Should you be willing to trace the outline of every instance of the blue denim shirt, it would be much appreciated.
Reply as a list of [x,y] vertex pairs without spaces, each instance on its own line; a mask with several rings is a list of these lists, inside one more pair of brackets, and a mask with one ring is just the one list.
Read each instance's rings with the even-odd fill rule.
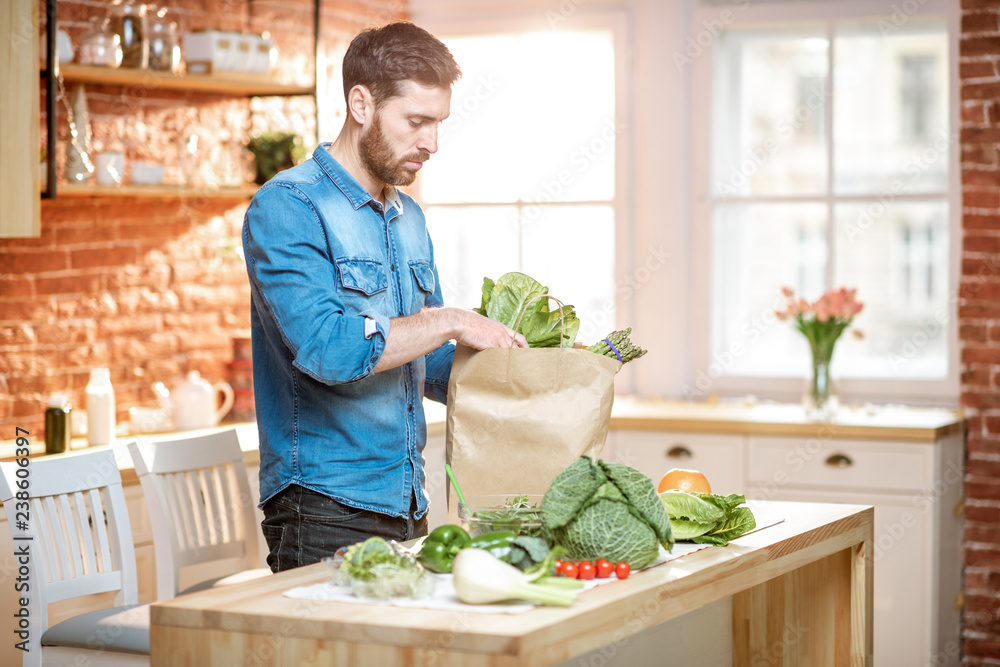
[[411,197],[388,186],[384,209],[321,145],[310,160],[280,173],[259,189],[244,216],[243,241],[251,289],[251,318],[255,400],[260,443],[260,505],[291,484],[299,484],[350,506],[400,517],[409,515],[412,494],[416,496],[418,519],[427,511],[422,453],[427,438],[422,396],[445,403],[453,350],[451,343],[409,363],[377,374],[373,370],[382,354],[392,318],[413,314],[428,306],[440,306],[443,302],[431,243],[422,211]]

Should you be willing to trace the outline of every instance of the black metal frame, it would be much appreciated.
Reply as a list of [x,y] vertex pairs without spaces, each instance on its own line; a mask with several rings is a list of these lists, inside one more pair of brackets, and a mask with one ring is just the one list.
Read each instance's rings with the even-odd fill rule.
[[[57,131],[57,109],[56,100],[57,94],[58,62],[56,54],[57,22],[57,0],[45,0],[46,10],[47,60],[45,69],[41,73],[46,80],[47,150],[47,187],[41,198],[57,199],[55,157],[55,150]],[[316,132],[319,139],[320,114],[317,94],[319,77],[318,63],[320,32],[321,0],[314,0],[314,83],[313,90]],[[248,4],[254,1],[248,0]],[[288,92],[288,96],[294,95]]]
[[314,0],[314,82],[313,89],[315,125],[316,139],[317,143],[323,140],[320,134],[320,130],[319,89],[319,78],[320,74],[318,70],[319,58],[319,45],[321,29],[320,27],[321,15],[321,0]]
[[56,192],[55,146],[56,140],[56,86],[58,71],[57,51],[56,47],[57,25],[56,0],[46,0],[46,29],[47,41],[45,79],[46,77],[47,143],[47,186],[43,198],[56,199]]

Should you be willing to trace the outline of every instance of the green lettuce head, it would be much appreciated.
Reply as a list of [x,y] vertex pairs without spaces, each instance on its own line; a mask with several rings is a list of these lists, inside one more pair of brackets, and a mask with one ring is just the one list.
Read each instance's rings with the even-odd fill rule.
[[548,294],[548,288],[524,273],[509,272],[504,274],[495,282],[488,277],[484,278],[481,306],[475,310],[480,314],[502,323],[524,335],[530,347],[572,347],[580,326],[580,322],[572,305],[565,305],[554,311],[549,311],[549,299],[542,296]]
[[567,549],[567,558],[574,560],[589,560],[604,558],[613,562],[627,561],[634,570],[646,566],[657,558],[661,543],[669,550],[673,544],[670,520],[650,478],[641,472],[624,464],[602,461],[595,462],[585,455],[558,474],[545,494],[542,504],[543,525],[554,541]]

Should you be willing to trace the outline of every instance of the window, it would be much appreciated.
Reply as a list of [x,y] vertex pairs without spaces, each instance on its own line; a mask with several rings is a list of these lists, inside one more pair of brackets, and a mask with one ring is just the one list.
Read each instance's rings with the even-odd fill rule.
[[615,313],[616,157],[622,126],[616,113],[614,35],[609,29],[578,30],[504,31],[466,35],[434,31],[451,49],[464,72],[453,93],[451,117],[441,125],[438,153],[428,162],[417,184],[432,238],[446,303],[462,307],[479,306],[483,277],[497,278],[507,271],[522,271],[544,283],[555,297],[574,305],[582,323],[578,339],[590,343],[613,330]]
[[949,38],[945,18],[907,16],[905,22],[880,19],[803,20],[783,25],[772,20],[758,28],[747,20],[720,32],[712,46],[709,87],[703,91],[711,121],[704,127],[709,155],[702,221],[707,227],[708,343],[701,355],[702,368],[714,368],[717,377],[757,379],[804,376],[809,349],[795,328],[767,316],[783,303],[779,288],[788,286],[812,301],[830,287],[856,287],[866,309],[855,321],[865,338],[842,337],[834,359],[834,378],[946,381],[951,372],[947,321],[955,303],[949,300],[951,194],[948,181],[954,143],[949,124]]
[[926,140],[933,130],[935,106],[934,102],[935,92],[934,72],[940,68],[935,55],[921,55],[913,56],[903,55],[901,59],[901,104],[903,137],[913,140]]

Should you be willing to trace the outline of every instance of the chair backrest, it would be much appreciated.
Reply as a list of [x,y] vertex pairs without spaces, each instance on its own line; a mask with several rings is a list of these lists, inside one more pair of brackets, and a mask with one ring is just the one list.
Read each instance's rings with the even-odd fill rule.
[[113,451],[101,450],[50,459],[36,458],[0,463],[0,497],[8,519],[19,568],[27,569],[28,587],[17,595],[27,597],[30,628],[27,636],[29,655],[40,655],[40,637],[48,628],[47,604],[61,600],[98,593],[115,592],[114,605],[138,604],[138,587],[133,542],[120,475]]
[[179,576],[182,568],[236,557],[240,570],[260,568],[260,562],[254,505],[242,453],[236,431],[232,429],[209,435],[159,442],[141,440],[129,443],[128,448],[141,483],[152,523],[157,577],[157,599],[169,599],[179,594]]

